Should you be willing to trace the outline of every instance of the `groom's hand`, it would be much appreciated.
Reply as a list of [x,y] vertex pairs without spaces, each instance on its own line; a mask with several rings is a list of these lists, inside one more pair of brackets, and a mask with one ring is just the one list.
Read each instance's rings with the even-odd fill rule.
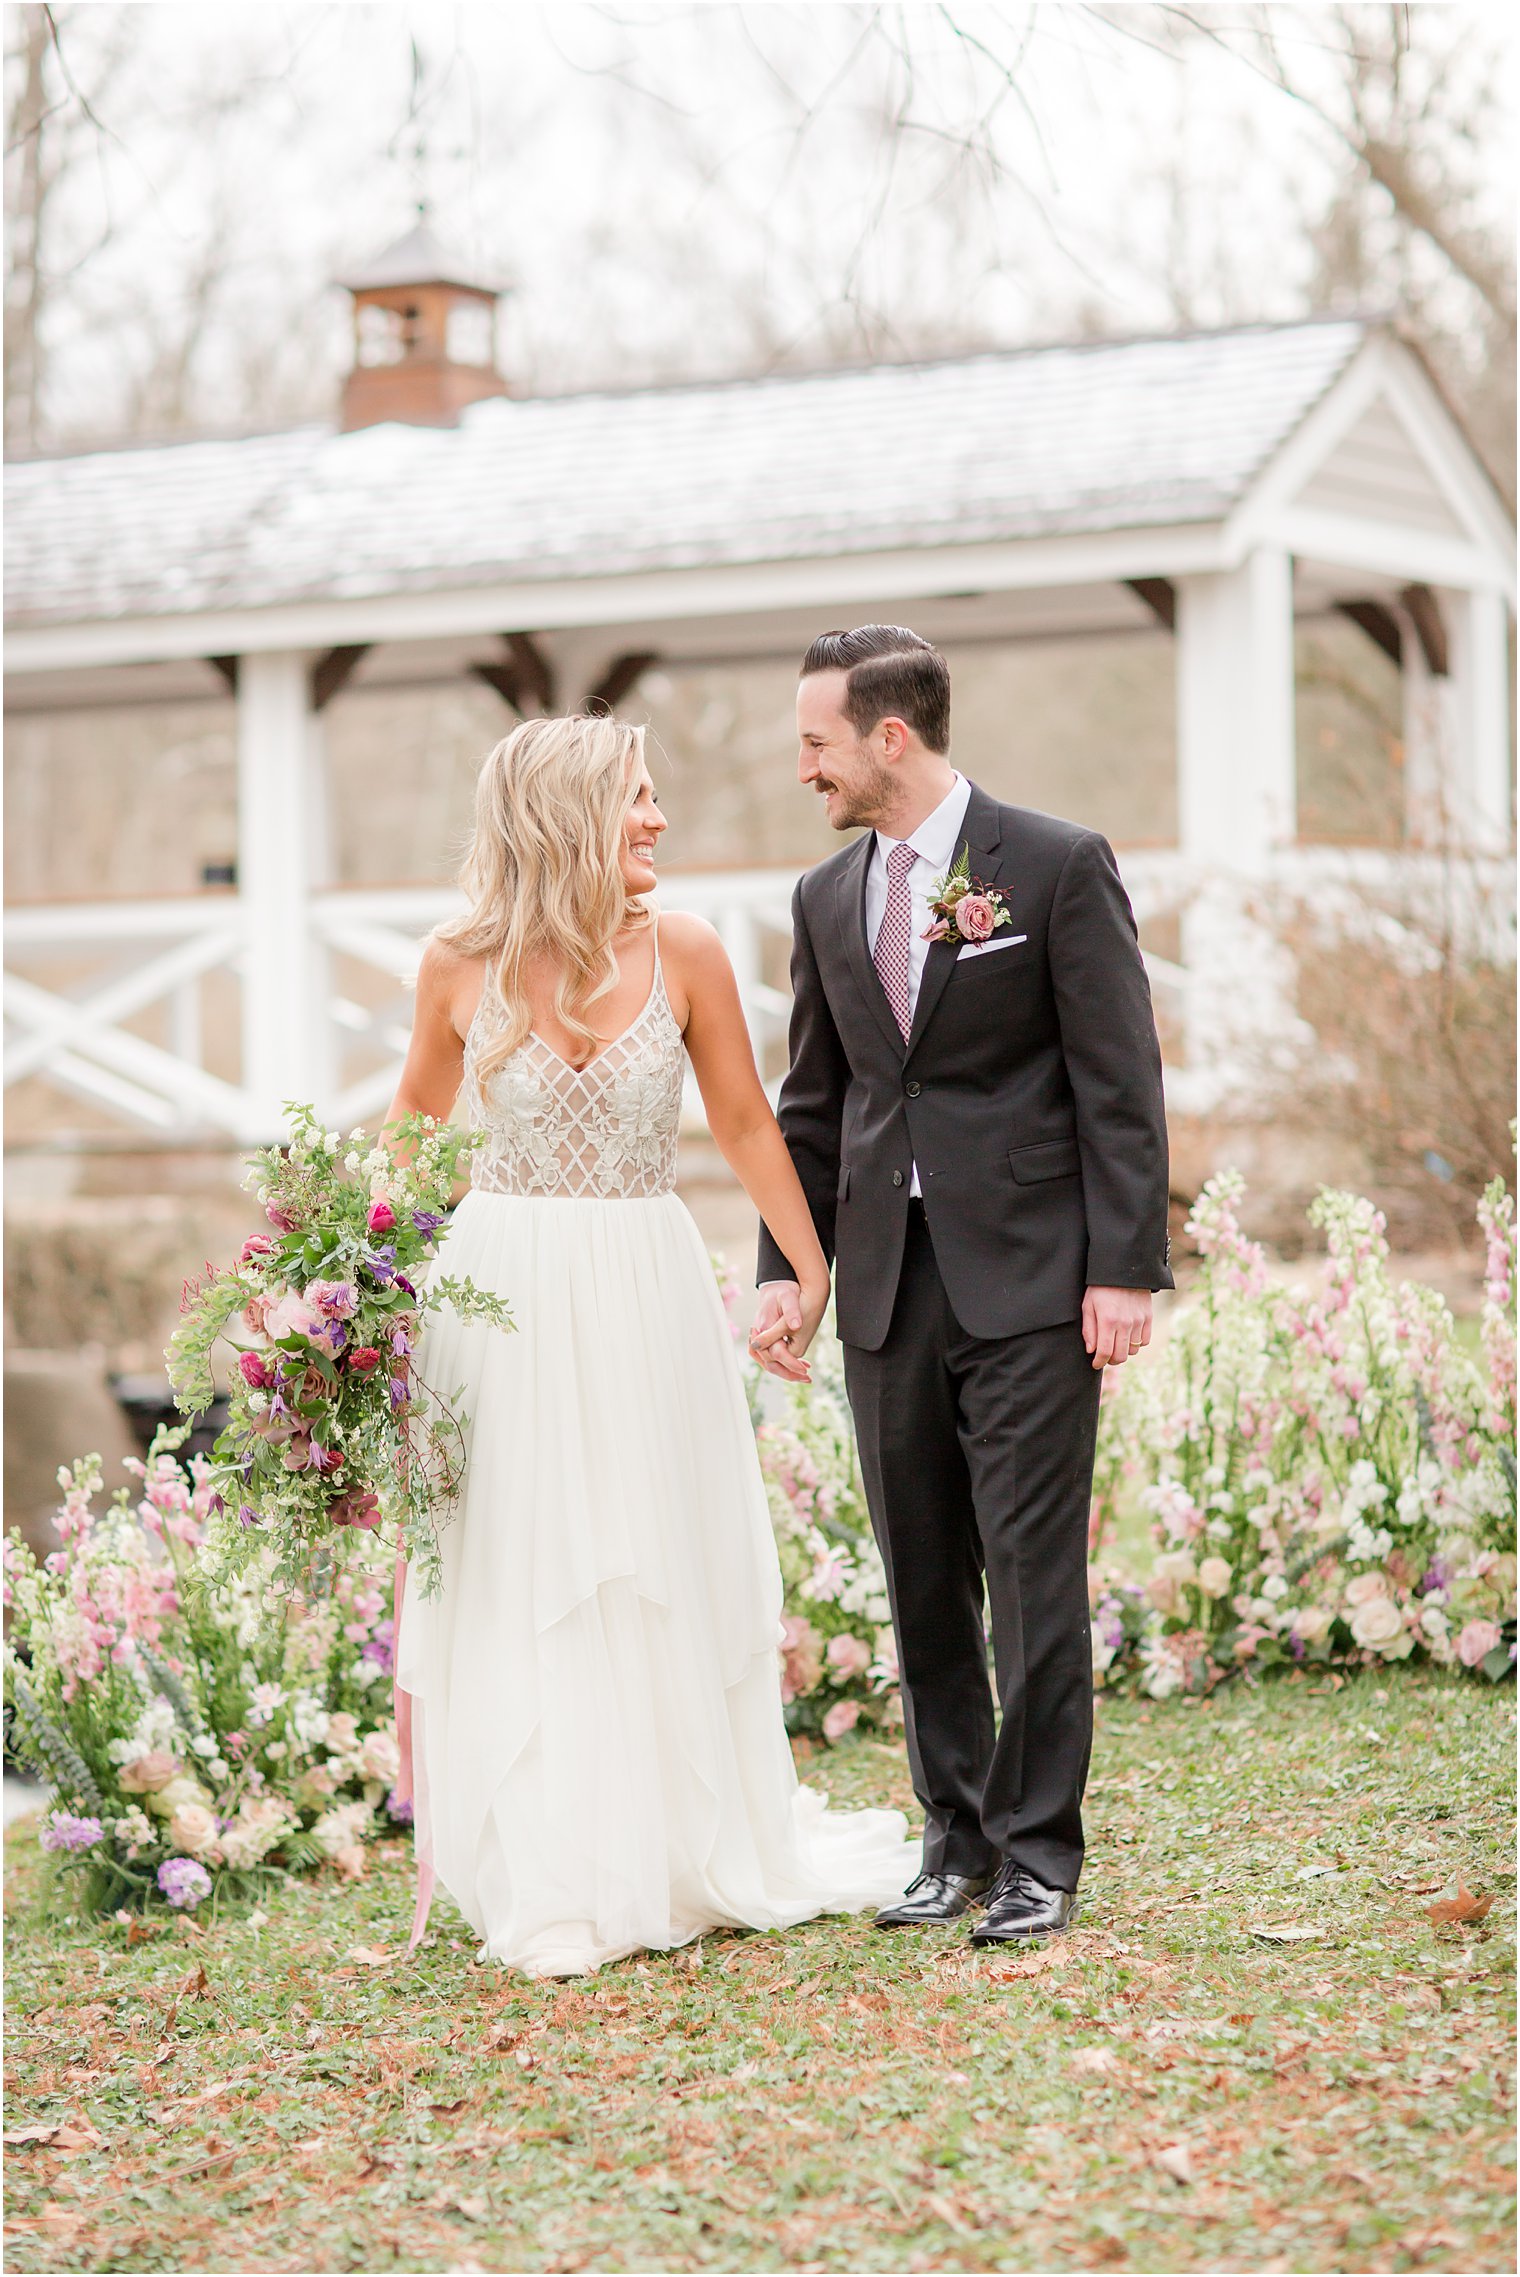
[[792,1280],[762,1284],[756,1315],[749,1337],[749,1351],[762,1369],[784,1381],[808,1381],[810,1372],[804,1359],[794,1356],[789,1339],[802,1333],[803,1315],[800,1285]]
[[1095,1369],[1118,1366],[1150,1343],[1152,1322],[1152,1296],[1149,1290],[1090,1286],[1085,1293],[1082,1310],[1083,1339]]

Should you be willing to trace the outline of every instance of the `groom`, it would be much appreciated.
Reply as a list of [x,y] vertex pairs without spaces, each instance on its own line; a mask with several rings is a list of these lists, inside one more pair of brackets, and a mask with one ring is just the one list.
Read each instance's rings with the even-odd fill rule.
[[[1106,840],[1083,827],[993,800],[950,764],[948,665],[930,644],[906,629],[872,625],[819,636],[803,659],[797,703],[800,781],[822,797],[830,825],[866,834],[803,876],[793,901],[791,1057],[778,1115],[826,1254],[836,1259],[836,1314],[868,1503],[887,1574],[913,1783],[926,1815],[922,1872],[879,1926],[952,1921],[982,1898],[974,1945],[1045,1936],[1070,1921],[1083,1857],[1081,1811],[1093,1727],[1086,1533],[1102,1372],[1149,1342],[1152,1289],[1169,1287],[1166,1134],[1159,1049],[1131,908]],[[789,1262],[763,1227],[754,1354],[774,1375],[795,1379],[801,1296]],[[991,1611],[1000,1721],[995,1725],[981,1614],[984,1580]]]

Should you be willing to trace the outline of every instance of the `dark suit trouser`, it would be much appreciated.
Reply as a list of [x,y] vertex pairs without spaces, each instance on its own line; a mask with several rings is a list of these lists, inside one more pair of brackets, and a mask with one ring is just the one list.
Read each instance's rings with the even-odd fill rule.
[[[1101,1374],[1092,1368],[1078,1321],[998,1340],[971,1337],[956,1322],[941,1282],[921,1205],[913,1204],[890,1331],[878,1352],[845,1346],[844,1361],[868,1502],[885,1567],[899,1655],[907,1744],[915,1790],[925,1810],[924,1870],[976,1875],[1013,1859],[1047,1885],[1075,1890],[1084,1856],[1080,1806],[1092,1747],[1092,1680],[1087,1578],[1087,1535]],[[982,1618],[984,1576],[990,1610],[1001,1722],[995,1725]]]

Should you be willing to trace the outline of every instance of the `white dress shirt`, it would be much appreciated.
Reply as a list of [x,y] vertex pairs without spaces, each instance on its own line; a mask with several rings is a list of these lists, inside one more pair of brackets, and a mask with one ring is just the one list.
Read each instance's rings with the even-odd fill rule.
[[[957,771],[951,790],[904,842],[877,831],[866,877],[865,912],[867,943],[873,956],[886,905],[889,857],[898,843],[910,844],[917,858],[908,876],[910,899],[909,976],[909,1008],[915,1008],[929,945],[924,935],[932,922],[930,911],[936,883],[948,873],[959,850],[971,786]],[[921,1196],[921,1185],[916,1162],[912,1171],[910,1194]]]

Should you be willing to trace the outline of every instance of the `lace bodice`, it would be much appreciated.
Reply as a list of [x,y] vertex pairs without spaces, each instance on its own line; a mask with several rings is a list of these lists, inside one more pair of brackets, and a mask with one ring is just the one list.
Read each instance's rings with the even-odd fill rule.
[[675,1184],[677,1137],[684,1073],[682,1035],[669,1005],[657,944],[651,993],[631,1024],[582,1068],[574,1068],[534,1033],[481,1085],[475,1070],[493,1014],[494,994],[487,984],[464,1046],[464,1104],[471,1126],[486,1130],[486,1142],[472,1157],[472,1187],[485,1192],[528,1196],[642,1198],[669,1192]]

